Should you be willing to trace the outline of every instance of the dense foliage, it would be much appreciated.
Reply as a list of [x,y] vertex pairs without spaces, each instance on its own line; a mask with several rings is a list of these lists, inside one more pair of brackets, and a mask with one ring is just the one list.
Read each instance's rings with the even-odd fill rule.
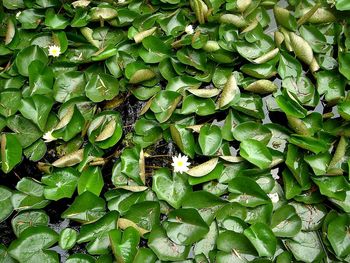
[[53,263],[61,261],[71,263],[210,262],[226,263],[255,262],[350,262],[350,192],[349,175],[350,99],[348,88],[350,77],[350,0],[344,0],[168,0],[107,0],[103,1],[25,0],[2,0],[0,11],[0,121],[1,137],[0,222],[12,230],[11,240],[6,240],[1,232],[0,262]]

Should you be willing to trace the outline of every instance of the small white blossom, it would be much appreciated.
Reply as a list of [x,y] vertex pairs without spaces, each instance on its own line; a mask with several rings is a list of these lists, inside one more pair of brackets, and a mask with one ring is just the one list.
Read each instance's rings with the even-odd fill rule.
[[279,197],[278,193],[273,193],[271,194],[267,194],[269,198],[270,198],[273,203],[277,203],[279,201]]
[[118,0],[118,3],[121,4],[125,3],[125,0]]
[[17,20],[21,14],[21,11],[20,11],[18,12],[17,12],[15,17],[16,17]]
[[58,187],[58,188],[62,187],[62,183],[61,182],[57,182],[59,183],[56,183],[56,187]]
[[187,27],[186,25],[185,32],[188,34],[193,34],[194,33],[194,29],[192,25],[188,25]]
[[55,45],[51,45],[50,47],[49,45],[48,51],[50,56],[57,57],[61,54],[61,52],[60,47]]
[[53,136],[52,134],[53,130],[47,132],[43,135],[42,139],[43,138],[45,142],[50,142],[58,139],[54,137]]
[[174,172],[178,172],[182,174],[183,172],[187,172],[189,170],[188,166],[191,164],[188,162],[188,158],[185,154],[183,157],[180,153],[178,156],[174,156],[172,157],[173,163],[171,164],[174,168]]

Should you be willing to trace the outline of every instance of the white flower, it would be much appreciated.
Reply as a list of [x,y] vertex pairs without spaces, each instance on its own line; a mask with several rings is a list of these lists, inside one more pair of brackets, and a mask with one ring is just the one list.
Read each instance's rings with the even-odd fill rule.
[[121,4],[125,3],[125,0],[118,0],[118,3]]
[[187,27],[186,25],[185,32],[188,34],[193,34],[194,33],[194,29],[192,25],[188,25]]
[[43,135],[42,139],[43,138],[45,142],[50,142],[58,139],[54,137],[53,136],[52,134],[53,130],[47,132]]
[[183,157],[180,153],[178,156],[174,156],[172,157],[173,163],[171,164],[174,168],[174,172],[178,172],[182,174],[183,172],[187,172],[189,170],[188,166],[191,164],[188,162],[188,158],[185,154]]
[[50,56],[57,57],[61,54],[61,52],[60,47],[55,45],[50,45],[48,51]]
[[17,20],[21,14],[21,11],[20,11],[18,12],[17,12],[15,17],[16,17]]
[[279,201],[279,197],[278,193],[274,193],[272,194],[267,194],[269,198],[270,198],[273,203],[277,203]]

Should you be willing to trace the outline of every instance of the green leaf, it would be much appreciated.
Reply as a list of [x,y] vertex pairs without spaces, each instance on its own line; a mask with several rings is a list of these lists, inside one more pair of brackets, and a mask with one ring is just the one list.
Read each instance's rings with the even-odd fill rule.
[[57,170],[50,174],[42,177],[41,182],[45,184],[44,189],[44,195],[46,199],[57,201],[63,198],[71,198],[76,188],[78,179],[78,174],[76,170],[72,168],[66,168],[64,169]]
[[264,204],[271,203],[270,199],[257,183],[254,180],[247,177],[237,176],[230,181],[229,184],[230,197],[230,201],[234,201],[239,203],[244,206],[249,207],[255,207]]
[[218,127],[219,126],[206,124],[207,125],[202,126],[200,130],[198,141],[203,154],[211,156],[211,155],[215,155],[219,148],[220,148],[222,141],[221,129]]
[[324,205],[322,204],[310,205],[306,205],[301,203],[291,202],[290,205],[292,205],[295,209],[302,221],[302,230],[305,231],[313,231],[321,228],[323,218],[326,216],[326,209]]
[[20,262],[32,262],[30,263],[39,262],[59,262],[58,255],[55,251],[47,250],[58,241],[58,234],[53,230],[46,226],[37,226],[35,227],[31,227],[22,232],[19,238],[13,241],[10,246],[8,251],[11,256],[12,257]]
[[272,231],[266,224],[261,223],[257,223],[244,230],[244,234],[250,241],[253,245],[257,251],[260,257],[265,257],[263,256],[271,257],[275,254],[277,242],[277,240]]
[[343,214],[338,216],[328,224],[327,235],[327,237],[331,245],[335,252],[338,257],[343,258],[349,255],[350,253],[350,238],[348,232],[349,220],[349,216],[345,214]]
[[97,74],[92,76],[86,85],[85,92],[86,90],[86,96],[94,102],[100,102],[106,100],[110,100],[117,96],[119,92],[119,84],[118,80],[114,77],[110,75],[106,74]]
[[32,211],[25,211],[21,212],[14,217],[11,221],[11,223],[13,231],[18,238],[22,232],[28,228],[38,226],[47,226],[49,223],[49,217],[44,211],[40,210],[34,210]]
[[148,244],[149,248],[150,247],[160,260],[165,261],[174,261],[185,260],[187,257],[191,246],[187,246],[179,245],[170,240],[167,236],[165,230],[161,227],[156,227],[158,228],[154,228],[150,234]]
[[152,230],[152,228],[158,225],[159,225],[160,219],[159,220],[160,214],[160,206],[158,202],[152,201],[146,201],[144,202],[137,203],[133,205],[132,205],[125,215],[124,214],[123,218],[130,220],[135,223],[140,227],[147,230]]
[[195,153],[194,147],[195,143],[194,137],[192,132],[188,129],[187,130],[185,125],[175,124],[170,126],[170,130],[171,136],[172,138],[175,143],[185,155],[187,155],[191,158],[193,158]]
[[321,177],[314,177],[313,180],[318,187],[322,195],[328,196],[328,197],[337,199],[341,201],[344,201],[346,197],[346,192],[350,190],[350,186],[347,180],[342,176],[332,176],[330,177],[325,176]]
[[153,253],[151,249],[147,248],[139,248],[136,255],[135,256],[133,263],[154,263],[157,259],[156,255]]
[[268,148],[261,142],[254,139],[247,139],[243,141],[242,141],[240,145],[240,155],[247,160],[257,166],[261,169],[265,169],[269,167],[272,161],[272,156]]
[[40,131],[38,127],[29,120],[20,115],[16,115],[7,119],[7,125],[15,134],[18,141],[23,148],[25,148],[29,146],[42,136],[42,132]]
[[137,247],[140,241],[140,237],[138,232],[135,228],[131,227],[127,227],[124,231],[122,235],[120,230],[113,230],[109,232],[109,237],[111,244],[112,250],[118,262],[125,263],[132,263],[136,254],[138,249]]
[[34,46],[29,46],[21,50],[16,57],[15,62],[18,69],[18,72],[23,76],[29,77],[29,67],[31,63],[35,60],[41,61],[45,66],[48,62],[48,58],[45,52],[39,46],[33,45]]
[[335,5],[338,10],[345,11],[350,10],[350,3],[348,1],[344,0],[336,0],[336,5]]
[[9,173],[17,164],[21,162],[22,158],[22,148],[19,142],[14,134],[2,134],[1,141],[1,153],[2,171],[6,173]]
[[220,233],[217,240],[217,248],[222,251],[229,253],[233,252],[234,251],[239,255],[244,258],[246,258],[245,255],[249,255],[256,256],[256,251],[254,247],[247,237],[242,233],[238,233],[233,231],[229,231],[225,230]]
[[54,9],[47,9],[45,16],[45,25],[51,29],[56,30],[61,29],[65,29],[69,24],[69,23],[68,19],[61,15],[55,13]]
[[0,114],[5,117],[8,117],[14,115],[20,107],[21,101],[21,94],[19,90],[7,89],[0,93]]
[[208,233],[209,229],[208,225],[205,223],[197,211],[197,210],[190,208],[184,209],[179,209],[171,211],[168,215],[167,221],[163,222],[163,226],[168,236],[171,240],[177,244],[183,245],[188,246],[186,245],[191,245],[195,242],[199,241],[201,239]]
[[44,141],[39,139],[40,140],[38,140],[30,146],[25,149],[24,150],[23,152],[27,159],[28,159],[31,161],[36,162],[43,158],[47,151],[47,149],[46,145]]
[[296,235],[301,229],[302,222],[300,218],[297,214],[293,206],[287,205],[281,207],[275,211],[272,217],[271,222],[271,226],[272,230],[276,236],[281,237],[292,237]]
[[316,232],[305,232],[301,231],[292,239],[288,239],[285,243],[286,247],[292,252],[294,257],[298,260],[305,262],[317,262],[321,260],[324,256],[324,252],[320,241]]
[[78,180],[78,193],[79,195],[86,191],[88,191],[95,194],[95,195],[99,196],[102,190],[104,183],[103,177],[102,174],[100,167],[96,166],[94,167],[90,166],[83,170]]
[[105,213],[105,200],[93,194],[86,190],[85,192],[75,198],[75,199],[69,208],[64,211],[61,216],[63,218],[68,218],[68,219],[83,223],[91,223],[97,220],[102,217]]
[[170,171],[166,168],[162,168],[157,170],[153,176],[152,188],[155,193],[160,200],[164,200],[168,203],[175,208],[180,208],[181,205],[185,197],[191,190],[189,185],[185,176],[178,173],[174,173],[171,177]]
[[285,52],[281,52],[278,68],[278,74],[282,77],[280,78],[284,79],[288,77],[293,77],[295,78],[299,77],[302,71],[302,66],[298,60],[292,56]]
[[0,222],[1,222],[7,219],[8,216],[10,216],[13,210],[13,207],[11,201],[12,191],[6,187],[4,186],[0,186]]
[[111,211],[106,214],[101,218],[95,222],[82,226],[79,233],[77,241],[78,244],[85,242],[89,242],[86,248],[89,253],[95,255],[105,254],[108,252],[108,248],[110,244],[109,241],[109,231],[117,228],[117,222],[119,215],[119,213],[115,211]]
[[86,84],[84,73],[77,71],[70,71],[61,74],[57,76],[53,87],[53,91],[55,100],[62,103],[67,101],[72,98],[78,97],[84,95],[84,92]]
[[77,231],[71,228],[64,228],[60,233],[58,242],[60,247],[65,250],[69,250],[70,249],[75,245],[77,238]]
[[30,97],[22,99],[21,104],[19,110],[25,118],[26,118],[32,121],[39,127],[41,131],[44,131],[49,114],[53,105],[53,101],[49,98],[46,97],[42,95],[35,95]]
[[135,181],[137,184],[141,185],[145,184],[141,176],[142,168],[140,163],[141,153],[142,149],[138,146],[136,146],[132,148],[125,148],[121,156],[121,172]]

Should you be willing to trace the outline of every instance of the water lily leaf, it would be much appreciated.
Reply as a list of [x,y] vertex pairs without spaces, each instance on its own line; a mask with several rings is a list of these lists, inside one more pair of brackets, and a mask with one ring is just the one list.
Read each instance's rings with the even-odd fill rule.
[[44,196],[39,197],[28,195],[24,193],[18,192],[14,192],[14,193],[11,198],[11,202],[15,210],[18,211],[33,209],[39,209],[43,208],[49,204],[51,202],[44,198]]
[[254,139],[263,143],[267,144],[271,138],[272,134],[270,130],[263,125],[259,123],[251,121],[247,121],[237,125],[233,131],[232,134],[235,139],[242,142],[243,141],[247,139]]
[[10,216],[13,210],[13,207],[11,201],[12,191],[6,187],[4,186],[0,186],[0,197],[1,195],[0,204],[0,222],[1,222],[7,219],[8,216]]
[[118,228],[119,228],[123,230],[128,228],[131,227],[137,230],[140,236],[142,237],[146,234],[150,232],[150,231],[140,227],[137,224],[130,220],[123,218],[119,218],[118,221]]
[[335,5],[337,9],[343,11],[350,10],[350,6],[349,2],[348,2],[345,0],[336,0],[336,5]]
[[277,89],[277,85],[272,82],[268,80],[259,80],[249,84],[246,88],[245,86],[245,90],[255,93],[262,94],[267,94],[275,92]]
[[230,197],[230,201],[234,201],[239,203],[244,206],[249,207],[254,207],[271,202],[270,198],[266,194],[261,188],[254,180],[247,177],[237,176],[230,181],[229,184]]
[[189,175],[195,177],[201,177],[205,175],[206,175],[214,170],[217,164],[219,159],[218,158],[214,158],[210,160],[194,167],[193,167],[186,172]]
[[84,254],[78,253],[69,256],[66,261],[68,263],[95,263],[96,261],[94,257],[87,254]]
[[217,96],[220,92],[220,90],[215,88],[211,89],[201,89],[191,88],[186,90],[188,91],[197,97],[205,98],[209,98]]
[[160,200],[164,200],[168,203],[175,208],[179,208],[181,205],[186,195],[191,191],[190,187],[187,182],[187,179],[182,175],[178,173],[174,173],[172,176],[169,170],[165,168],[160,168],[162,169],[157,170],[153,176],[152,188],[155,193]]
[[27,98],[22,99],[20,108],[19,109],[23,116],[33,121],[39,127],[41,131],[44,131],[46,124],[48,116],[53,105],[53,101],[51,99],[41,95],[34,95],[34,96]]
[[298,260],[302,260],[305,262],[314,262],[320,260],[324,257],[324,252],[322,248],[322,245],[320,241],[316,232],[305,232],[301,231],[292,239],[286,240],[285,244],[288,249],[292,252],[294,257]]
[[101,5],[103,6],[94,7],[90,9],[90,14],[89,12],[90,20],[93,21],[99,21],[100,19],[109,20],[115,18],[117,15],[117,10],[111,6],[107,5]]
[[21,192],[31,196],[40,197],[42,197],[44,192],[44,188],[42,184],[41,183],[33,179],[28,177],[23,177],[16,185],[16,189]]
[[24,152],[25,157],[31,161],[36,162],[43,158],[47,151],[47,149],[46,145],[44,141],[39,139],[40,140],[38,140],[30,146],[25,149],[24,148],[23,154]]
[[217,246],[219,250],[228,253],[232,253],[230,252],[234,251],[233,253],[239,257],[245,259],[249,258],[249,256],[255,256],[257,255],[256,251],[254,247],[247,237],[242,233],[238,233],[233,231],[229,231],[225,230],[219,234],[217,241]]
[[12,257],[20,262],[37,262],[37,260],[44,262],[59,262],[58,256],[57,252],[48,249],[58,241],[58,234],[53,230],[46,226],[35,226],[27,229],[21,233],[20,237],[12,242],[8,250],[9,253]]
[[236,78],[234,74],[231,74],[230,78],[229,76],[226,83],[223,88],[223,90],[220,97],[218,101],[220,109],[221,108],[223,108],[229,104],[232,103],[236,102],[240,97],[240,91],[237,85],[237,83]]
[[276,250],[277,240],[272,231],[266,224],[260,223],[256,223],[249,227],[248,229],[244,230],[244,234],[249,240],[253,245],[257,251],[260,257],[265,257],[263,256],[271,257],[273,256]]
[[147,248],[139,248],[133,262],[136,263],[154,263],[157,259],[156,255],[153,253],[151,249]]
[[102,190],[104,183],[101,170],[98,166],[95,167],[90,166],[85,169],[84,169],[79,178],[77,183],[78,185],[78,193],[79,195],[86,191],[88,191],[95,194],[95,195],[99,196]]
[[302,222],[300,218],[297,214],[293,206],[287,205],[281,207],[275,211],[272,217],[271,222],[271,226],[272,230],[277,237],[292,237],[296,235],[301,229]]
[[187,155],[191,158],[193,158],[195,153],[194,147],[195,143],[194,137],[192,132],[183,125],[176,124],[170,126],[170,130],[172,138],[177,146],[178,146],[183,153]]
[[156,227],[158,228],[154,228],[150,234],[148,244],[149,246],[159,259],[163,261],[173,261],[184,260],[186,259],[190,249],[190,246],[187,246],[179,245],[170,240],[167,236],[165,230],[161,227]]
[[105,254],[108,252],[108,248],[110,244],[109,241],[109,231],[117,228],[117,221],[119,216],[118,212],[114,211],[110,211],[102,217],[95,222],[88,224],[82,226],[79,234],[77,240],[78,244],[85,242],[89,242],[86,248],[89,253],[95,255]]
[[1,139],[1,152],[2,170],[3,172],[8,173],[19,163],[21,162],[22,158],[22,148],[19,142],[14,134],[2,134]]
[[216,240],[218,236],[218,227],[216,222],[212,222],[212,223],[209,227],[209,231],[202,240],[198,241],[194,246],[194,253],[195,255],[199,255],[203,254],[208,257],[210,252],[216,247]]
[[203,154],[209,156],[213,155],[217,152],[221,145],[222,141],[222,137],[220,128],[218,127],[219,126],[206,124],[207,125],[202,126],[200,130],[198,141]]
[[292,32],[290,32],[289,35],[290,39],[290,43],[293,50],[297,58],[298,58],[306,64],[309,65],[311,64],[314,57],[312,49],[306,40]]
[[128,211],[123,217],[124,218],[130,220],[135,223],[140,227],[146,230],[151,231],[153,227],[159,225],[160,207],[158,202],[150,201],[144,201],[146,202],[142,202],[132,205]]
[[71,198],[76,188],[78,181],[78,175],[76,170],[72,168],[67,168],[55,171],[49,175],[43,176],[41,180],[44,185],[45,183],[44,190],[44,195],[46,199],[56,201],[63,198]]
[[52,163],[52,166],[60,168],[73,166],[81,162],[83,159],[84,150],[82,149],[75,151],[64,156],[57,160]]
[[2,244],[0,244],[0,256],[2,261],[0,262],[3,263],[14,263],[16,262],[9,254],[6,247]]
[[163,226],[168,236],[171,240],[177,244],[184,245],[191,245],[195,242],[199,241],[201,239],[208,233],[209,229],[208,225],[205,223],[197,211],[197,210],[190,208],[184,209],[178,209],[171,211],[168,215],[167,221],[163,222]]
[[43,49],[36,45],[32,45],[34,46],[29,46],[21,50],[18,54],[15,61],[19,73],[23,76],[29,77],[29,67],[31,63],[35,60],[40,60],[45,66],[48,62],[48,58],[46,54],[43,50]]
[[282,77],[280,78],[284,79],[288,77],[295,77],[295,78],[299,77],[302,71],[302,66],[300,62],[295,58],[289,54],[285,52],[281,52],[278,68],[278,74]]
[[316,230],[320,228],[323,220],[326,215],[326,209],[322,204],[312,205],[305,205],[300,203],[292,202],[289,204],[292,205],[295,209],[297,213],[302,220],[302,230],[305,231],[312,231]]
[[129,227],[124,230],[123,235],[120,230],[113,230],[109,232],[109,237],[111,244],[112,250],[116,259],[119,261],[117,262],[126,263],[132,263],[138,249],[137,247],[139,243],[140,239],[139,233],[138,233],[136,229],[132,227]]
[[123,173],[132,179],[137,183],[140,185],[144,184],[144,177],[142,177],[142,172],[144,168],[141,164],[140,162],[140,158],[142,158],[141,154],[142,150],[139,146],[134,146],[136,147],[125,149],[123,152],[121,156],[121,172]]
[[307,110],[304,108],[293,98],[286,92],[282,95],[278,95],[275,99],[276,103],[285,114],[288,115],[292,116],[296,118],[302,118],[306,117]]
[[186,65],[188,65],[202,71],[206,71],[207,58],[204,52],[204,51],[189,49],[191,48],[182,48],[181,50],[177,51],[176,55],[180,62]]
[[338,101],[341,98],[345,96],[345,93],[346,79],[341,75],[337,72],[333,71],[321,71],[316,74],[317,85],[317,89],[320,95],[325,93],[325,98],[327,102],[334,103]]
[[13,115],[17,112],[20,107],[21,103],[21,94],[19,90],[7,89],[0,93],[0,114],[5,117],[8,117]]
[[121,117],[119,113],[114,111],[103,111],[95,116],[90,125],[87,132],[90,142],[95,144],[99,147],[103,149],[109,148],[113,146],[121,139],[122,135],[122,130]]
[[55,13],[54,9],[50,9],[52,8],[48,9],[47,10],[45,14],[45,20],[44,22],[46,26],[54,30],[63,29],[65,29],[69,24],[69,23],[68,19],[61,15]]
[[258,64],[254,64],[250,63],[252,64],[246,64],[241,67],[240,70],[244,73],[255,78],[264,79],[268,79],[276,75],[277,73],[275,66],[269,63]]
[[269,167],[272,161],[272,156],[268,148],[261,142],[254,139],[247,139],[243,141],[242,141],[240,145],[240,155],[247,160],[257,166],[261,169],[265,169]]
[[199,97],[192,95],[190,95],[185,97],[182,103],[181,113],[184,114],[188,114],[195,113],[200,116],[204,116],[209,115],[215,113],[215,107],[216,109],[215,103],[212,99],[208,98],[209,99]]
[[152,70],[142,63],[136,62],[132,62],[127,65],[125,69],[125,76],[129,79],[129,83],[134,84],[135,84],[152,79],[153,78],[156,76],[154,72]]
[[25,211],[21,212],[12,219],[11,222],[12,228],[16,236],[19,237],[22,232],[26,229],[30,227],[37,226],[47,226],[49,222],[49,217],[44,211],[40,210],[34,210],[32,211]]
[[157,120],[161,123],[165,122],[169,119],[176,108],[177,104],[179,103],[181,99],[181,95],[178,93],[173,91],[163,90],[162,89],[152,100],[152,104],[151,102],[150,108],[155,114]]
[[85,192],[75,198],[75,199],[69,208],[64,211],[61,216],[63,218],[68,218],[68,219],[83,223],[90,223],[94,222],[100,218],[105,214],[105,201],[101,198],[86,190]]
[[85,77],[83,73],[78,71],[68,71],[57,76],[55,82],[54,81],[53,91],[55,100],[62,103],[67,101],[72,98],[77,97],[84,95],[85,85],[86,87],[86,82]]
[[350,190],[350,186],[345,177],[341,176],[336,176],[328,177],[325,176],[321,177],[314,177],[313,180],[318,187],[322,195],[328,196],[328,197],[337,199],[341,201],[344,201],[346,197],[346,192]]
[[308,136],[297,135],[293,135],[289,138],[289,142],[300,147],[304,149],[309,150],[317,154],[321,152],[326,152],[329,148],[329,144],[326,142],[316,138]]
[[226,204],[226,201],[225,201],[214,195],[206,191],[202,190],[201,191],[197,191],[189,193],[184,200],[182,206],[184,208],[193,208],[197,210],[205,222],[210,226],[212,222],[216,216],[217,211],[221,208]]
[[350,241],[349,237],[347,233],[347,227],[349,224],[349,217],[345,214],[341,214],[343,215],[338,216],[334,219],[328,224],[327,235],[327,237],[331,245],[335,252],[338,257],[343,258],[350,254]]
[[86,96],[94,102],[100,102],[104,100],[110,100],[117,96],[119,92],[119,84],[118,80],[114,77],[110,75],[106,74],[97,74],[93,76],[90,79],[87,83],[85,88],[86,94]]
[[75,245],[77,238],[78,232],[71,228],[64,228],[60,233],[58,243],[61,248],[65,250],[69,250],[70,249]]
[[297,22],[294,16],[286,9],[275,5],[274,9],[273,9],[275,17],[276,20],[278,24],[284,27],[289,30],[294,31],[296,31],[297,27]]

